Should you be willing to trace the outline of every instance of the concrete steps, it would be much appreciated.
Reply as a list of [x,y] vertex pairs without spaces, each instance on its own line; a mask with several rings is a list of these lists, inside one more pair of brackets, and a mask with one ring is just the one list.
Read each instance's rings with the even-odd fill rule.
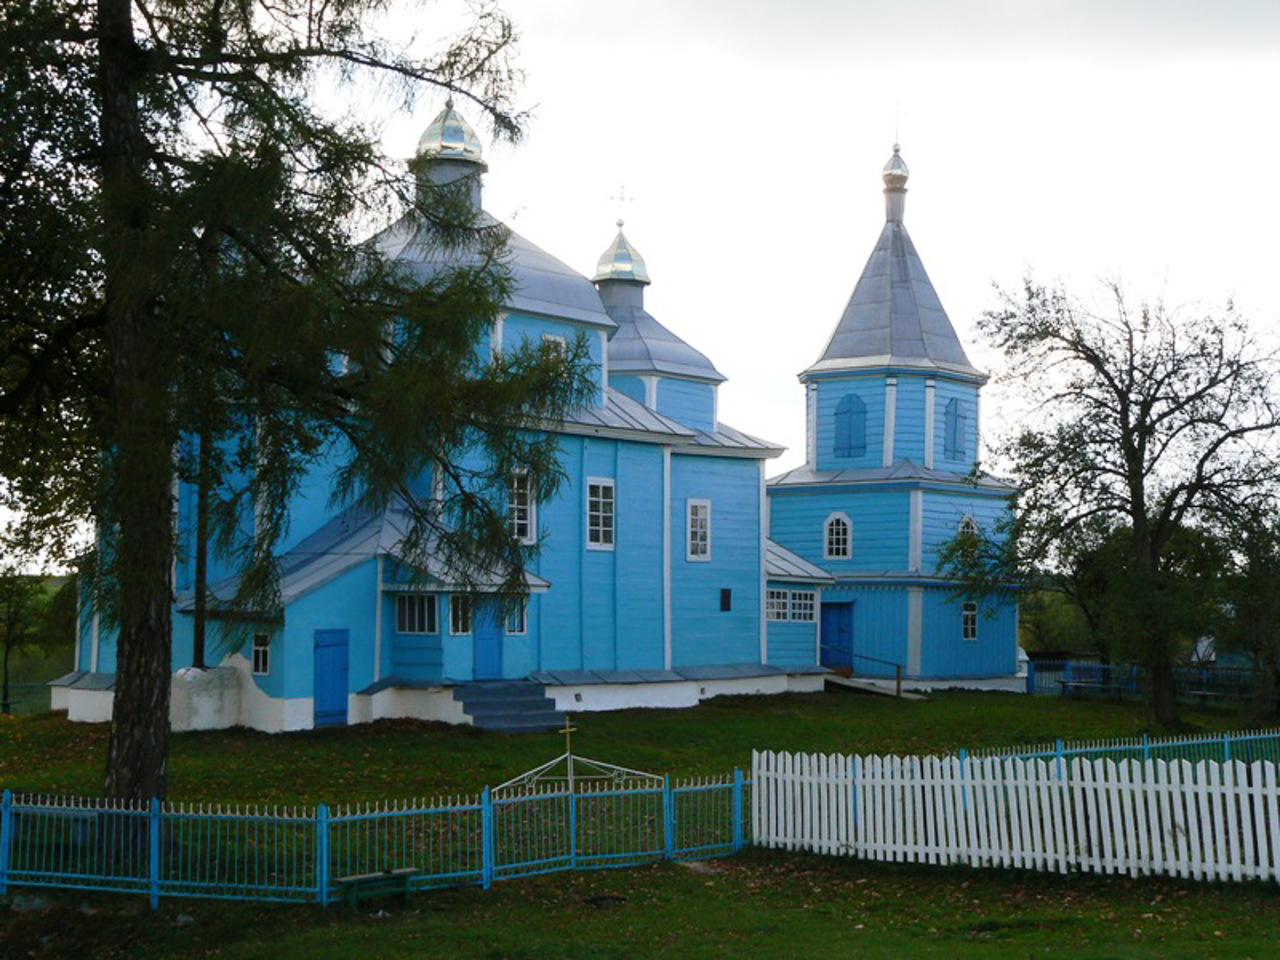
[[565,714],[555,709],[555,701],[546,695],[544,686],[526,681],[478,681],[453,687],[453,698],[462,704],[464,712],[471,716],[475,727],[507,733],[544,732],[562,728],[565,721]]

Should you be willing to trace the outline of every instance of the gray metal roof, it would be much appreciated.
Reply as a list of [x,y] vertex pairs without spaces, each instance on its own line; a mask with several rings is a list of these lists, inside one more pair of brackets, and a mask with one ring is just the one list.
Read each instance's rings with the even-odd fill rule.
[[[350,508],[328,521],[279,558],[279,586],[282,603],[287,605],[371,558],[380,555],[398,557],[411,519],[404,505],[392,505],[380,513],[358,508]],[[444,589],[462,586],[464,580],[433,555],[428,560],[424,577]],[[231,577],[210,585],[210,592],[216,599],[229,600],[238,588],[238,578]],[[188,589],[177,596],[178,610],[191,613],[194,606],[194,595]],[[526,570],[525,577],[530,590],[546,589],[551,583]],[[488,576],[482,576],[477,586],[482,590],[495,588],[502,578],[492,571]]]
[[771,580],[795,580],[818,583],[831,583],[835,580],[831,574],[770,539],[766,539],[766,577]]
[[675,335],[640,306],[610,304],[607,310],[619,327],[608,343],[608,359],[611,373],[664,374],[690,378],[718,384],[726,379],[706,356]]
[[767,480],[768,485],[777,487],[847,483],[860,483],[910,481],[921,481],[960,484],[986,491],[1013,492],[1017,487],[1011,482],[985,474],[978,478],[976,483],[965,474],[925,467],[911,460],[901,460],[888,467],[835,470],[818,470],[806,464]]
[[886,202],[886,223],[854,289],[850,301],[818,361],[804,374],[883,367],[903,367],[954,373],[983,380],[985,376],[970,363],[902,221],[907,167],[896,150],[884,171]]
[[705,448],[715,448],[721,451],[771,457],[779,455],[785,448],[742,432],[722,422],[711,432],[699,430],[666,417],[613,388],[609,388],[604,406],[581,407],[569,412],[561,426],[575,432],[574,428],[631,431],[649,435],[635,439]]
[[[507,262],[513,280],[513,292],[506,306],[513,311],[560,317],[610,329],[616,325],[606,312],[595,288],[588,279],[513,230],[508,229]],[[479,265],[479,257],[442,249],[433,239],[427,225],[407,215],[375,236],[372,241],[383,255],[408,268],[412,275],[425,281],[444,268]],[[487,213],[481,213],[480,226],[500,227],[504,225]]]

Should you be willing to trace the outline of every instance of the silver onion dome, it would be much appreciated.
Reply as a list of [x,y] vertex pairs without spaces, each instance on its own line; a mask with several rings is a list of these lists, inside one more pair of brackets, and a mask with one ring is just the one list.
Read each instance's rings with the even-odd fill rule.
[[904,188],[909,176],[909,169],[900,154],[900,146],[895,143],[893,147],[893,154],[883,169],[883,178],[886,188],[895,189]]
[[452,99],[448,99],[445,107],[426,129],[419,141],[417,152],[418,157],[464,160],[484,165],[480,140],[470,125],[455,111]]
[[646,284],[650,282],[644,260],[625,237],[622,231],[624,220],[617,220],[618,234],[599,259],[596,272],[592,279],[594,283],[609,280],[629,280]]

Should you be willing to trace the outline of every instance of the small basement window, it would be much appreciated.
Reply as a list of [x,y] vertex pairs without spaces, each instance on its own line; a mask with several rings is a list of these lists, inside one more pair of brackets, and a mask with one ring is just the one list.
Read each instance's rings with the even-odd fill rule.
[[258,633],[253,635],[252,654],[252,674],[257,675],[267,675],[270,671],[270,635],[265,633]]

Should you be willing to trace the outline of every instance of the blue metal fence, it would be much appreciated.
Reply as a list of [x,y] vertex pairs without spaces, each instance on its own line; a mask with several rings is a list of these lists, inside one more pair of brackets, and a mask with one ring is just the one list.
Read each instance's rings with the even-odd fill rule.
[[[1145,670],[1135,664],[1108,664],[1086,661],[1030,661],[1027,668],[1026,692],[1032,694],[1054,694],[1122,700],[1145,699],[1151,689]],[[1256,695],[1257,677],[1253,670],[1241,668],[1208,666],[1174,668],[1174,695],[1181,701],[1202,706],[1240,706]]]
[[1237,760],[1251,763],[1258,760],[1280,763],[1280,729],[1264,729],[1251,731],[1230,731],[1212,734],[1153,737],[1144,734],[1137,737],[1082,741],[1064,741],[971,751],[960,751],[961,757],[1006,757],[1022,759],[1038,759],[1086,757],[1090,759],[1135,760],[1157,759],[1161,760],[1216,761],[1223,762]]
[[487,889],[494,881],[560,870],[629,866],[666,859],[705,858],[737,853],[747,840],[744,816],[747,782],[738,770],[731,776],[634,786],[585,783],[573,790],[542,784],[494,797],[487,788],[479,795],[335,807],[232,807],[21,795],[5,790],[0,815],[0,895],[10,884],[146,894],[154,907],[164,895],[249,900],[330,902],[340,893],[345,879],[396,870],[412,871],[410,890],[474,883]]

